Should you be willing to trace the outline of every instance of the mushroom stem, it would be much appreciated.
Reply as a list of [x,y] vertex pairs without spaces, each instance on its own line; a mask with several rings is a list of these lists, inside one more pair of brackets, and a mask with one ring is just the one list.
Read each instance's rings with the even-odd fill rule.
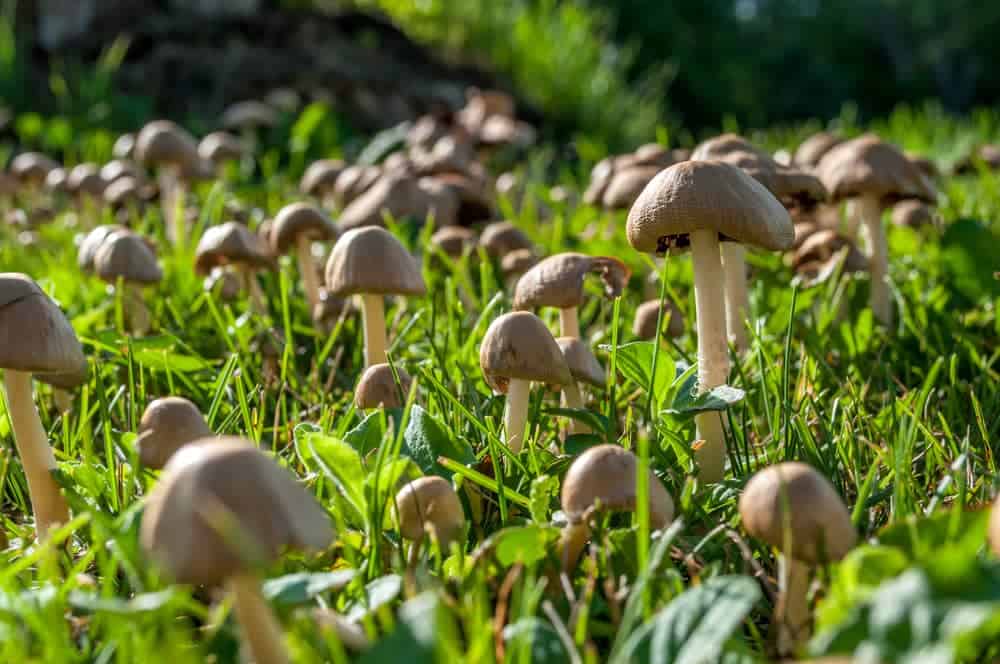
[[870,304],[875,318],[887,326],[892,326],[893,316],[888,280],[888,251],[885,230],[881,221],[882,209],[878,199],[873,196],[864,196],[853,202],[855,207],[853,217],[864,227],[867,241],[871,284],[870,289]]
[[312,256],[311,241],[305,234],[300,234],[296,240],[297,258],[304,288],[311,312],[320,301],[320,288],[319,279]]
[[523,445],[526,432],[531,381],[516,379],[510,379],[507,392],[504,416],[504,429],[507,446],[514,455],[518,454]]
[[[698,340],[699,390],[705,392],[725,383],[728,377],[729,363],[726,335],[723,278],[718,235],[715,230],[697,230],[690,233],[690,239],[694,276]],[[724,475],[726,455],[725,437],[720,413],[715,410],[696,414],[697,437],[704,442],[695,449],[695,458],[702,481],[709,483],[720,481]]]
[[141,289],[137,284],[127,284],[125,293],[126,305],[130,328],[134,336],[139,337],[145,336],[148,332],[151,326],[150,319],[150,312],[145,304]]
[[386,361],[387,342],[384,303],[382,294],[361,294],[363,332],[364,336],[365,362],[366,368]]
[[567,573],[574,569],[590,536],[590,528],[584,520],[578,523],[569,523],[562,531],[560,539],[560,555],[563,571]]
[[[577,382],[573,381],[563,387],[563,401],[565,406],[572,409],[580,410],[584,409],[584,402],[582,393]],[[592,429],[582,422],[571,418],[568,433],[571,434],[582,434],[591,433]]]
[[729,342],[733,345],[737,353],[743,353],[749,346],[746,324],[749,311],[749,299],[746,272],[745,247],[737,242],[722,242],[721,247],[721,256],[725,279],[725,305],[726,324]]
[[40,539],[44,539],[50,530],[58,525],[68,522],[69,514],[67,505],[51,473],[58,466],[33,401],[31,374],[7,369],[4,373],[4,382],[15,441],[27,481],[36,523],[36,530]]
[[229,578],[228,585],[233,597],[234,608],[244,638],[252,654],[253,661],[257,664],[286,664],[289,660],[283,641],[283,634],[279,623],[262,595],[258,579],[249,574],[239,574]]
[[578,307],[559,308],[561,336],[580,338],[580,331],[578,313]]
[[777,646],[780,655],[791,655],[808,641],[810,633],[810,614],[807,596],[809,584],[810,568],[803,563],[783,554],[779,558],[779,593],[775,610],[775,621],[778,629]]
[[242,270],[246,287],[250,300],[252,310],[261,315],[266,315],[267,309],[266,298],[258,282],[254,271],[245,267]]
[[183,213],[178,214],[177,206],[180,195],[180,184],[179,175],[176,168],[172,166],[163,166],[159,169],[157,180],[163,217],[167,232],[167,236],[170,242],[175,245],[179,243],[185,234],[182,227],[184,223]]

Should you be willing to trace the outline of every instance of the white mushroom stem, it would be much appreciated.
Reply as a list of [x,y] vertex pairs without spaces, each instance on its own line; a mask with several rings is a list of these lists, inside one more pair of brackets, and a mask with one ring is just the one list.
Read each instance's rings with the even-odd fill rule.
[[177,206],[181,196],[181,186],[178,169],[174,166],[165,165],[160,167],[157,177],[162,212],[168,238],[174,245],[178,244],[185,235],[183,212],[178,212]]
[[[699,390],[705,392],[725,383],[728,378],[729,362],[726,334],[723,277],[718,236],[716,230],[698,230],[690,233],[690,239],[694,276],[698,340]],[[696,414],[697,436],[703,442],[693,451],[702,482],[711,483],[720,481],[724,475],[726,456],[725,436],[720,411],[711,411]]]
[[780,554],[779,559],[779,593],[775,610],[775,619],[778,631],[777,643],[779,655],[790,655],[797,652],[808,640],[810,635],[810,614],[807,595],[809,586],[810,568],[803,563],[787,556]]
[[746,271],[745,247],[737,242],[722,242],[721,247],[721,256],[725,279],[725,305],[726,324],[729,342],[733,345],[737,353],[742,353],[747,349],[749,344],[746,323],[749,312],[749,298]]
[[127,284],[125,293],[126,307],[130,329],[134,336],[139,337],[145,336],[148,332],[151,326],[150,319],[150,312],[145,304],[140,285],[134,284]]
[[300,234],[296,240],[297,258],[304,288],[311,311],[320,303],[320,288],[319,279],[312,255],[311,241],[305,234]]
[[251,305],[252,310],[260,315],[267,315],[267,309],[266,298],[257,280],[255,272],[251,269],[247,267],[241,268]]
[[851,201],[851,218],[861,225],[865,231],[868,254],[871,285],[870,290],[870,305],[876,319],[887,326],[892,326],[893,314],[888,280],[888,251],[885,231],[881,220],[882,206],[875,196],[864,196]]
[[562,531],[560,539],[560,555],[563,571],[568,573],[575,568],[590,536],[590,528],[584,520],[578,523],[569,523]]
[[289,660],[281,627],[273,613],[262,595],[258,579],[251,575],[240,574],[230,578],[228,582],[229,589],[233,596],[234,609],[241,629],[241,633],[251,652],[254,664],[287,664]]
[[387,338],[386,331],[384,297],[380,294],[361,294],[363,332],[364,336],[365,360],[366,368],[377,364],[386,362]]
[[523,445],[526,432],[531,381],[510,378],[507,391],[504,416],[504,429],[506,444],[513,454],[518,454]]
[[4,373],[4,382],[15,441],[27,481],[39,539],[44,539],[50,530],[58,525],[67,523],[69,518],[68,507],[52,474],[57,467],[56,461],[34,403],[32,393],[31,374],[7,369]]
[[[571,409],[580,410],[584,409],[584,400],[578,383],[573,381],[563,387],[563,402],[566,407]],[[592,433],[592,429],[584,423],[571,418],[568,432],[571,434],[579,434]]]
[[563,308],[559,309],[560,315],[561,336],[568,337],[580,338],[580,331],[578,313],[578,307],[572,307],[568,308]]

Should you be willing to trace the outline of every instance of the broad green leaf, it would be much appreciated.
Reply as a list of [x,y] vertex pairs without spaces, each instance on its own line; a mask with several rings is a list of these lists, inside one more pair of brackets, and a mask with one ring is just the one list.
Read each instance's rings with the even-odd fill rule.
[[495,533],[483,546],[490,546],[494,551],[496,558],[501,565],[507,567],[517,563],[522,563],[530,566],[546,558],[554,549],[554,545],[560,534],[560,529],[551,526],[537,525],[508,527]]
[[[533,616],[520,619],[506,626],[503,631],[503,637],[506,647],[511,654],[511,661],[526,661],[550,664],[569,664],[571,660],[554,628],[548,622]],[[526,653],[521,659],[517,659],[520,653]]]
[[394,574],[390,574],[371,581],[365,586],[364,597],[351,603],[346,613],[347,619],[357,621],[365,616],[374,612],[380,607],[393,601],[399,596],[402,590],[402,578]]
[[672,403],[666,412],[673,415],[686,416],[708,411],[723,411],[744,399],[745,395],[744,390],[726,385],[718,386],[707,392],[695,395],[695,389],[685,385],[685,389],[678,389]]
[[264,581],[262,585],[262,591],[266,599],[280,605],[294,605],[305,604],[321,593],[331,590],[340,590],[348,584],[356,577],[356,571],[351,569],[345,569],[332,572],[294,573]]
[[69,593],[67,600],[68,604],[78,611],[90,613],[108,613],[120,615],[137,615],[143,613],[154,612],[166,606],[177,595],[177,591],[174,587],[158,592],[137,594],[128,599],[101,596],[95,593],[74,590]]
[[548,523],[549,519],[550,506],[554,498],[559,495],[560,484],[558,478],[550,475],[542,475],[532,480],[529,497],[532,520],[539,524]]
[[[666,352],[661,348],[657,358],[656,379],[652,381],[652,373],[654,349],[654,342],[646,341],[635,341],[618,346],[616,360],[618,369],[622,375],[636,384],[646,392],[652,384],[654,395],[654,403],[660,404],[666,397],[671,383],[676,375],[674,363]],[[608,351],[612,350],[610,345],[603,345],[599,348]]]
[[475,463],[475,454],[467,441],[455,439],[447,429],[419,405],[412,405],[408,424],[404,433],[401,453],[411,458],[425,474],[436,474],[450,479],[451,473],[437,463],[438,457],[443,456],[465,464]]
[[880,531],[878,535],[879,543],[900,549],[912,560],[934,559],[940,556],[943,547],[964,549],[970,558],[981,548],[985,539],[989,514],[989,510],[971,511],[954,509],[940,511],[928,516],[911,516],[896,522]]
[[388,420],[394,420],[398,426],[401,415],[400,409],[390,409],[384,413],[376,411],[367,414],[358,425],[348,431],[344,435],[344,440],[363,456],[376,449],[382,444],[386,432],[383,423],[383,416],[388,424]]
[[979,221],[971,219],[962,219],[949,225],[941,238],[942,256],[941,264],[953,279],[953,287],[972,302],[979,302],[988,298],[1000,296],[1000,282],[993,277],[993,273],[998,267],[996,258],[1000,253],[1000,237]]
[[320,433],[311,425],[300,425],[295,428],[294,435],[296,451],[303,464],[312,469],[317,469],[326,477],[331,480],[363,523],[367,512],[367,505],[364,492],[364,484],[365,474],[360,456],[351,446],[340,440]]

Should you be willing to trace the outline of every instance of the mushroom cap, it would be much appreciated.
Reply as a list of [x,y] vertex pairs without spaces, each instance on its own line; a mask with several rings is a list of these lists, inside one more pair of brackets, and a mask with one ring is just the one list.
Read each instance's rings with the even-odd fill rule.
[[[363,193],[351,201],[344,209],[338,221],[338,227],[343,231],[368,226],[384,226],[384,215],[397,219],[412,217],[422,223],[431,210],[433,203],[425,190],[420,187],[416,178],[406,173],[394,172],[385,174]],[[453,200],[452,208],[457,207],[457,201]]]
[[605,294],[609,298],[617,297],[626,287],[631,274],[629,268],[617,258],[604,256],[589,256],[581,253],[567,252],[545,258],[526,271],[518,282],[514,295],[513,305],[515,309],[529,309],[545,306],[563,308],[580,307],[584,301],[584,279],[590,273],[598,274],[603,282]]
[[119,278],[131,283],[148,284],[159,282],[163,275],[156,256],[144,239],[131,231],[116,231],[105,237],[94,254],[93,261],[95,273],[106,282],[114,283]]
[[825,154],[816,168],[816,172],[835,201],[861,196],[876,196],[886,205],[905,198],[912,198],[934,203],[937,193],[933,184],[899,149],[871,134],[867,134],[838,145]]
[[86,360],[77,336],[66,318],[55,303],[26,275],[18,273],[0,273],[0,368],[35,374],[78,374],[87,372]]
[[265,95],[265,102],[279,111],[287,113],[295,113],[302,106],[302,99],[299,93],[295,89],[289,88],[274,88]]
[[663,249],[663,239],[672,236],[685,236],[696,230],[714,230],[724,237],[746,244],[772,250],[783,250],[791,246],[794,236],[791,220],[785,208],[765,187],[737,167],[717,161],[685,161],[663,170],[647,185],[629,212],[626,231],[630,244],[639,251],[651,252]]
[[233,574],[276,559],[284,549],[320,550],[328,546],[333,534],[328,515],[292,474],[278,465],[249,441],[234,436],[196,440],[180,448],[167,463],[160,481],[148,497],[140,532],[141,545],[177,582],[215,586]]
[[[639,338],[645,340],[653,340],[656,336],[656,328],[660,306],[660,299],[644,301],[637,307],[633,325],[633,333]],[[663,310],[664,318],[669,314],[670,318],[668,325],[662,332],[664,336],[675,338],[681,336],[684,332],[685,327],[683,317],[677,305],[668,298],[664,302]]]
[[271,226],[269,238],[272,254],[283,254],[289,251],[295,244],[301,235],[311,240],[326,241],[336,240],[337,235],[337,229],[327,215],[319,207],[303,202],[297,202],[285,206],[277,213]]
[[487,117],[476,135],[480,143],[487,146],[510,145],[525,147],[534,143],[536,136],[536,131],[530,124],[502,115],[493,115]]
[[650,166],[637,166],[618,170],[611,176],[608,184],[603,193],[601,201],[604,208],[609,209],[623,209],[632,205],[645,187],[663,168],[657,165]]
[[68,171],[61,167],[57,167],[48,171],[44,179],[44,187],[49,191],[55,193],[61,193],[66,194],[71,192],[68,183]]
[[710,160],[725,161],[726,157],[734,154],[747,153],[764,158],[771,158],[767,153],[754,146],[748,139],[733,133],[726,133],[707,140],[698,145],[691,154],[691,160]]
[[455,223],[463,225],[472,225],[490,219],[493,215],[494,202],[488,188],[488,183],[481,173],[470,170],[463,173],[456,173],[452,172],[435,175],[432,179],[443,185],[458,201],[458,208],[454,214]]
[[792,163],[807,168],[814,168],[826,153],[844,141],[843,139],[829,132],[821,131],[812,135],[803,141],[794,152]]
[[322,159],[311,163],[306,169],[300,181],[300,191],[308,195],[318,196],[334,189],[338,177],[346,167],[345,163],[338,159]]
[[892,211],[891,220],[894,225],[915,228],[925,225],[934,225],[936,217],[933,207],[921,201],[912,199],[906,199],[898,203],[894,206]]
[[407,146],[428,148],[436,144],[438,140],[448,134],[451,130],[447,123],[432,115],[423,115],[413,124],[407,133],[406,140]]
[[924,155],[908,151],[903,154],[927,177],[933,179],[940,175],[940,170],[935,162],[930,158]]
[[97,164],[91,163],[82,163],[72,168],[67,176],[66,185],[70,192],[80,195],[84,194],[96,198],[102,198],[106,184],[101,175],[101,169]]
[[71,391],[87,381],[88,376],[87,365],[85,364],[76,370],[68,372],[56,373],[43,373],[35,375],[35,378],[40,381],[46,383],[55,388],[67,391]]
[[508,221],[499,221],[488,224],[481,232],[479,243],[486,251],[491,256],[502,258],[511,252],[522,249],[533,250],[534,246],[529,237],[512,223]]
[[195,254],[195,270],[200,276],[209,273],[213,267],[231,264],[237,264],[254,269],[264,268],[271,265],[270,258],[263,250],[262,244],[254,234],[244,225],[231,221],[207,229],[198,243]]
[[247,100],[232,104],[224,112],[221,118],[221,123],[225,129],[236,130],[247,128],[272,127],[278,123],[279,115],[277,111],[267,104],[256,100]]
[[[596,510],[618,511],[635,511],[637,502],[636,480],[639,466],[638,459],[632,452],[616,445],[605,444],[589,448],[573,461],[563,481],[561,498],[562,508],[571,524],[585,523]],[[657,476],[649,469],[648,493],[650,526],[654,529],[662,529],[673,519],[674,507],[671,497]]]
[[[362,375],[355,390],[355,403],[358,408],[364,410],[376,408],[399,408],[403,407],[406,396],[410,389],[412,378],[401,366],[395,366],[401,385],[397,388],[391,365],[384,363],[379,363],[368,367]],[[399,392],[402,391],[402,400]]]
[[136,159],[147,166],[156,166],[167,165],[176,167],[185,172],[198,172],[200,160],[195,139],[185,130],[173,122],[166,120],[158,120],[147,123],[137,135],[134,151]]
[[590,205],[596,205],[600,203],[615,171],[616,164],[615,157],[608,156],[602,159],[595,164],[591,171],[588,186],[584,193],[583,198],[584,202]]
[[688,160],[689,156],[682,151],[674,149],[669,149],[658,143],[648,143],[641,146],[635,150],[632,156],[632,164],[637,165],[657,166],[664,168],[680,161]]
[[437,229],[430,238],[430,244],[451,258],[458,258],[476,246],[478,239],[476,233],[470,229],[460,226],[447,226]]
[[137,446],[140,461],[144,466],[155,469],[162,469],[172,456],[183,446],[198,439],[207,438],[213,435],[197,406],[187,399],[175,396],[169,396],[152,401],[143,413],[138,430]]
[[23,182],[29,182],[39,184],[44,182],[49,171],[59,167],[58,163],[46,155],[38,152],[28,152],[20,154],[13,159],[9,167],[10,174]]
[[141,168],[135,163],[126,159],[115,159],[103,165],[100,170],[100,175],[107,186],[124,177],[130,177],[140,182],[144,180],[145,176]]
[[130,159],[133,157],[136,140],[136,135],[131,133],[126,133],[119,136],[115,141],[112,148],[112,154],[115,159]]
[[810,466],[799,462],[784,462],[765,468],[753,476],[746,485],[739,501],[739,509],[744,526],[749,534],[777,548],[784,548],[787,534],[792,550],[783,552],[800,561],[811,564],[840,560],[856,545],[857,535],[844,502],[829,481]]
[[343,296],[360,293],[371,294],[413,295],[418,296],[426,294],[426,287],[417,261],[393,235],[383,228],[375,226],[369,226],[348,231],[341,236],[334,246],[326,265],[325,278],[328,291],[334,295]]
[[792,265],[797,270],[810,263],[822,264],[828,261],[844,248],[848,246],[848,255],[844,268],[849,271],[859,271],[867,268],[867,260],[851,240],[832,229],[821,229],[808,236],[795,251],[792,257]]
[[425,476],[406,483],[398,492],[395,499],[400,532],[402,537],[412,541],[421,540],[426,531],[433,532],[443,551],[447,551],[450,543],[460,537],[465,525],[465,517],[461,502],[450,482],[439,476]]
[[480,348],[480,365],[487,383],[496,392],[506,393],[510,379],[516,379],[556,385],[568,385],[573,379],[566,361],[559,346],[543,322],[531,312],[517,311],[500,316],[493,321],[487,330]]
[[142,200],[142,184],[138,179],[129,176],[119,178],[108,184],[103,193],[103,200],[110,205],[115,206],[119,206],[124,204],[130,200]]
[[335,197],[341,206],[345,206],[365,192],[380,178],[382,171],[378,166],[362,165],[352,165],[343,169],[336,179],[333,192]]
[[198,143],[197,151],[200,158],[217,164],[241,159],[246,152],[244,144],[236,135],[223,131],[217,131],[207,135]]
[[328,293],[325,287],[321,287],[318,301],[315,305],[311,313],[312,320],[322,329],[332,331],[337,320],[343,311],[347,303],[345,299]]
[[84,271],[90,271],[94,269],[94,258],[98,250],[108,237],[114,233],[129,230],[123,226],[115,224],[97,226],[85,236],[78,249],[78,266]]
[[576,337],[557,337],[556,341],[565,359],[571,374],[576,381],[583,382],[602,389],[606,384],[606,371],[594,355],[589,347],[580,339]]
[[538,258],[531,249],[516,249],[505,254],[501,260],[501,269],[505,277],[511,277],[515,275],[522,275],[538,262]]

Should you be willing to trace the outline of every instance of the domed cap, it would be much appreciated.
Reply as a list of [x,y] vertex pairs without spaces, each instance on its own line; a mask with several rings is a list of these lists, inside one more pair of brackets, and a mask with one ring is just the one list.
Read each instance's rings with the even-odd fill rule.
[[140,532],[141,545],[177,582],[204,585],[216,585],[234,574],[275,560],[284,549],[321,550],[330,544],[333,534],[328,515],[294,477],[248,441],[233,437],[198,440],[184,446],[170,459],[158,484],[148,497]]
[[23,182],[39,184],[44,182],[49,171],[59,167],[58,163],[44,154],[36,152],[21,153],[11,161],[9,168],[10,174]]
[[764,158],[771,158],[766,153],[755,146],[744,137],[731,133],[727,133],[712,138],[699,144],[691,154],[691,159],[700,161],[709,160],[725,161],[725,157],[735,154],[748,153]]
[[648,143],[641,146],[635,150],[632,156],[632,163],[635,165],[652,166],[658,166],[662,169],[689,158],[688,154],[681,150],[669,149],[658,143]]
[[601,203],[607,188],[615,171],[615,157],[606,157],[595,164],[590,173],[590,181],[587,188],[584,193],[583,198],[584,202],[590,205],[597,205]]
[[390,173],[382,176],[369,188],[345,207],[338,221],[338,228],[343,231],[368,226],[384,226],[385,214],[397,220],[411,217],[422,223],[427,215],[430,204],[429,198],[419,186],[416,178],[409,174],[401,173]]
[[460,501],[450,482],[439,476],[426,476],[406,483],[396,496],[396,508],[401,536],[409,540],[416,541],[422,539],[425,533],[433,533],[443,551],[447,551],[451,542],[461,537],[465,524],[465,515]]
[[101,169],[97,164],[89,163],[84,163],[76,166],[70,171],[67,177],[66,185],[70,192],[80,195],[86,195],[96,198],[102,198],[106,184],[101,175]]
[[341,206],[345,206],[365,192],[379,179],[382,173],[381,169],[377,166],[353,165],[347,167],[337,176],[334,187],[334,196]]
[[[574,460],[563,481],[561,500],[563,511],[571,524],[586,522],[595,511],[635,511],[637,503],[636,481],[639,467],[638,458],[630,451],[616,445],[605,444],[589,448]],[[648,493],[650,526],[654,529],[662,529],[673,519],[674,511],[673,501],[658,477],[649,469]]]
[[148,166],[168,165],[177,167],[184,171],[197,171],[200,160],[194,138],[186,131],[171,121],[159,120],[146,124],[138,134],[134,150],[137,160]]
[[275,217],[270,230],[270,243],[272,254],[284,254],[292,248],[301,235],[311,240],[326,241],[336,240],[337,230],[333,223],[325,213],[317,207],[308,203],[298,202],[287,205],[281,209]]
[[566,361],[571,374],[576,381],[587,383],[596,387],[603,388],[606,384],[606,371],[589,348],[581,339],[574,337],[558,337],[556,341]]
[[299,187],[300,191],[308,195],[320,196],[333,190],[337,179],[346,166],[342,160],[336,159],[324,159],[312,162],[302,176]]
[[538,262],[538,258],[531,249],[517,249],[504,255],[501,261],[501,269],[505,277],[521,276]]
[[630,271],[626,265],[617,258],[601,256],[594,257],[579,253],[567,252],[545,258],[523,274],[516,287],[513,304],[515,309],[529,309],[545,306],[562,308],[579,307],[584,303],[584,280],[587,275],[593,273],[599,275],[603,283],[605,294],[610,299],[621,294],[628,282]]
[[522,249],[533,250],[534,245],[525,233],[508,221],[492,222],[484,228],[480,236],[479,243],[489,255],[500,258],[511,252]]
[[131,200],[137,201],[142,199],[142,185],[140,181],[130,176],[119,178],[112,182],[104,189],[103,196],[103,200],[110,205],[115,206],[121,206]]
[[140,461],[144,466],[155,469],[162,469],[172,456],[183,446],[196,440],[209,437],[213,435],[197,406],[185,398],[174,396],[169,396],[152,401],[143,413],[140,423],[136,442]]
[[401,367],[397,365],[396,370],[401,384],[397,387],[391,366],[385,362],[368,367],[362,375],[355,390],[355,404],[357,408],[365,410],[376,408],[401,408],[410,389],[412,380],[410,375]]
[[[68,194],[70,190],[68,183],[68,171],[60,166],[52,169],[45,175],[44,182],[45,189],[53,193]],[[16,192],[16,188],[13,190]]]
[[783,552],[800,561],[812,564],[841,560],[855,545],[858,538],[846,506],[829,481],[808,465],[797,462],[784,462],[766,468],[750,478],[739,500],[739,509],[744,526],[749,534],[779,549],[784,549],[787,535],[792,550]]
[[505,314],[495,319],[488,328],[480,348],[480,365],[488,385],[496,392],[506,393],[509,380],[514,379],[538,382],[554,385],[568,385],[574,380],[560,348],[544,323],[532,313],[522,311]]
[[143,238],[129,231],[118,231],[108,235],[100,245],[94,255],[93,261],[95,273],[106,282],[115,283],[119,277],[128,282],[146,284],[159,282],[162,278],[163,274],[155,255]]
[[140,182],[144,180],[145,176],[141,168],[135,163],[131,161],[123,159],[115,159],[103,165],[100,170],[100,176],[107,186],[122,178],[131,177]]
[[431,245],[453,259],[458,258],[476,246],[478,239],[473,230],[460,226],[446,226],[437,230],[430,238]]
[[794,154],[792,160],[794,164],[808,168],[814,168],[820,161],[825,154],[838,145],[843,142],[843,139],[829,132],[822,131],[814,134],[809,137],[799,145]]
[[867,259],[852,241],[831,229],[821,229],[809,235],[795,251],[792,257],[792,266],[798,273],[816,277],[834,264],[830,261],[838,260],[840,253],[846,251],[843,268],[845,272],[859,272],[867,269],[868,265]]
[[931,181],[897,148],[873,135],[868,134],[833,147],[822,159],[816,168],[816,172],[835,201],[861,196],[875,196],[886,205],[905,198],[912,198],[934,203],[937,193]]
[[936,221],[936,215],[933,207],[918,200],[908,199],[896,204],[893,208],[891,218],[893,224],[897,226],[903,226],[913,228],[917,228],[926,225],[933,225]]
[[122,231],[129,232],[124,226],[114,224],[112,225],[104,225],[96,227],[85,236],[78,249],[78,266],[84,271],[90,271],[94,269],[94,258],[99,248],[109,236],[115,233]]
[[[633,325],[633,334],[642,340],[653,340],[656,336],[656,329],[660,306],[660,299],[645,301],[637,307]],[[665,299],[663,309],[663,320],[669,315],[669,322],[662,335],[674,338],[681,336],[684,332],[684,320],[679,308],[669,299]]]
[[623,209],[631,206],[647,184],[663,169],[659,165],[651,166],[637,166],[618,170],[611,176],[608,184],[603,193],[601,201],[604,208],[609,209]]
[[419,266],[414,258],[392,234],[380,227],[371,226],[348,231],[342,235],[334,246],[327,263],[325,273],[327,289],[334,295],[344,296],[358,293],[377,294],[412,295],[420,296],[426,294],[426,287]]
[[85,364],[77,369],[69,372],[55,373],[43,373],[35,375],[35,379],[50,385],[55,388],[67,391],[74,390],[85,382],[88,377],[87,365]]
[[232,104],[225,110],[221,118],[221,123],[225,129],[236,130],[247,128],[271,127],[277,124],[279,120],[278,112],[270,106],[262,102],[254,100],[247,100]]
[[73,329],[63,314],[52,300],[27,275],[16,273],[0,273],[0,368],[35,374],[77,374],[86,372],[86,362],[81,346]]
[[271,266],[270,259],[264,251],[257,237],[245,226],[236,222],[227,222],[218,226],[211,227],[205,231],[196,249],[195,270],[200,276],[209,273],[213,267],[229,264],[238,264],[257,269]]
[[242,159],[246,151],[245,147],[241,140],[232,134],[223,131],[219,131],[208,134],[198,143],[197,150],[200,158],[216,164]]
[[136,140],[136,135],[131,133],[125,133],[118,137],[112,147],[112,154],[115,159],[130,159],[133,157]]

